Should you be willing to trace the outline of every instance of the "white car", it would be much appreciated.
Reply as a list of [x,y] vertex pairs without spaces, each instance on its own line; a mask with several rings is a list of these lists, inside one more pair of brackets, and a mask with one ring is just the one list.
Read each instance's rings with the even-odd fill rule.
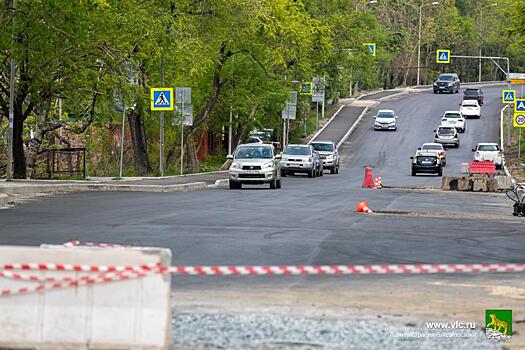
[[376,116],[374,116],[375,120],[374,126],[374,130],[391,130],[396,131],[397,129],[397,118],[398,118],[393,110],[379,110]]
[[461,112],[459,111],[446,111],[442,116],[441,125],[454,126],[459,132],[463,133],[465,130],[465,119]]
[[503,162],[502,157],[502,153],[497,143],[478,143],[478,145],[471,151],[475,152],[473,160],[478,161],[493,161],[497,169],[501,169]]
[[460,111],[462,115],[466,118],[480,118],[481,116],[481,108],[477,100],[464,100],[460,105]]
[[434,142],[441,144],[445,147],[450,147],[455,146],[453,147],[459,148],[460,144],[460,140],[459,135],[455,127],[440,125],[436,130],[434,130],[435,134],[434,138]]
[[443,166],[443,167],[446,166],[446,152],[442,144],[436,143],[425,143],[417,150],[427,153],[435,153],[440,159]]

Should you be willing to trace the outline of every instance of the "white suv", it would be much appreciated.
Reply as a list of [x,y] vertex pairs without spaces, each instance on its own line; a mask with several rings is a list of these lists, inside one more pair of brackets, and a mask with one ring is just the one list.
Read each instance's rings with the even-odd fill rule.
[[465,130],[465,119],[461,113],[460,111],[447,111],[442,115],[441,125],[453,126],[454,127],[459,131],[457,132],[463,133]]
[[229,185],[230,189],[241,189],[243,184],[269,184],[271,189],[281,188],[281,173],[280,164],[281,154],[275,154],[274,145],[262,144],[242,144],[236,150],[234,154],[227,157],[232,163],[229,169]]
[[503,162],[502,157],[502,153],[497,143],[478,143],[478,145],[471,151],[475,152],[473,159],[476,161],[493,161],[497,169],[501,169]]

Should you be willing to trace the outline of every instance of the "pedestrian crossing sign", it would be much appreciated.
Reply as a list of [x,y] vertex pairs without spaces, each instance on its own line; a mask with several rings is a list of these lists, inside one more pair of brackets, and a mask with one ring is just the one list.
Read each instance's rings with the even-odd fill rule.
[[450,50],[438,49],[436,52],[436,63],[441,64],[446,64],[450,63]]
[[163,111],[174,110],[173,92],[173,88],[151,88],[151,111]]
[[525,114],[525,99],[523,98],[517,98],[516,100],[515,98],[515,102],[514,111],[515,113],[520,112],[522,113],[520,114]]
[[363,45],[367,46],[369,50],[370,56],[371,54],[374,58],[376,55],[376,43],[364,43]]
[[502,90],[502,103],[505,104],[514,104],[515,100],[516,92],[516,90]]

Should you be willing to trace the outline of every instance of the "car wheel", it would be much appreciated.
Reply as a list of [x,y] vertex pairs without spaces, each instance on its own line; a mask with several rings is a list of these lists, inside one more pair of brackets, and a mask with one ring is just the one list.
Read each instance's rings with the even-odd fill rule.
[[415,169],[413,167],[411,173],[412,176],[416,176],[417,173]]
[[282,185],[281,184],[281,180],[277,180],[277,188],[280,189]]
[[336,172],[336,166],[335,165],[330,168],[330,172],[331,174],[335,174]]
[[439,169],[437,173],[437,175],[441,177],[442,175],[442,169]]
[[437,90],[433,90],[433,93],[436,94],[437,94]]
[[339,165],[337,165],[336,168],[335,173],[338,174],[339,172]]
[[502,164],[498,164],[500,165],[496,164],[495,167],[497,170],[501,170],[503,168]]
[[285,170],[281,170],[281,175],[282,177],[286,177],[287,175],[286,171]]
[[242,183],[234,181],[231,181],[230,179],[229,184],[229,188],[232,189],[241,189],[242,187]]
[[308,177],[310,178],[314,178],[315,176],[315,174],[314,169],[310,170],[308,173]]
[[270,183],[270,189],[276,189],[277,187],[277,180],[274,178]]
[[444,168],[446,166],[446,162],[445,158],[442,162]]
[[320,171],[319,175],[322,176],[324,175],[324,168],[321,168]]

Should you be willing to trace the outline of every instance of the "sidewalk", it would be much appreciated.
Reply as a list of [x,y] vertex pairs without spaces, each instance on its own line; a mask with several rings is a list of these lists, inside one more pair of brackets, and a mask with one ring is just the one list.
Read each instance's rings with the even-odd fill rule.
[[227,185],[227,171],[216,172],[177,176],[155,177],[144,177],[140,178],[136,177],[117,180],[110,178],[90,178],[86,180],[26,180],[0,181],[0,194],[4,194],[12,196],[21,195],[29,195],[47,193],[69,192],[82,191],[123,191],[146,192],[172,192],[187,191],[211,188],[222,187]]

